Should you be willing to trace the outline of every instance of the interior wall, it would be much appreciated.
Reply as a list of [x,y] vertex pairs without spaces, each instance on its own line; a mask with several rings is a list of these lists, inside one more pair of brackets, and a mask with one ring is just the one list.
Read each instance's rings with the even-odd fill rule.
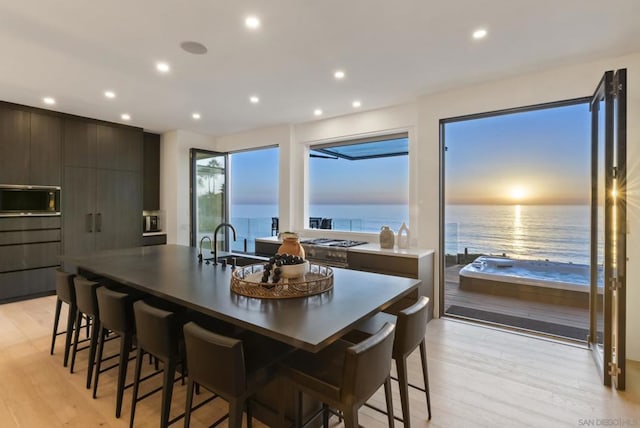
[[193,148],[216,151],[216,138],[187,131],[178,130],[167,132],[161,135],[161,178],[160,182],[161,202],[161,209],[164,213],[165,219],[164,223],[167,234],[167,243],[171,244],[190,245],[190,199],[189,195],[190,181],[190,165],[189,150]]
[[[419,170],[419,201],[426,201],[420,207],[420,247],[439,248],[439,223],[434,220],[439,218],[439,159],[440,155],[439,128],[440,119],[588,96],[593,93],[605,70],[628,68],[628,116],[627,131],[628,165],[630,187],[628,193],[628,215],[629,221],[627,249],[628,253],[627,276],[627,358],[640,361],[640,336],[631,334],[633,327],[640,325],[640,312],[633,310],[640,302],[640,289],[634,285],[640,280],[640,265],[638,261],[640,254],[640,205],[637,173],[640,164],[640,70],[640,53],[623,57],[569,66],[542,72],[425,96],[418,100],[419,118],[418,127],[420,131],[418,160]],[[439,280],[436,272],[436,285]]]

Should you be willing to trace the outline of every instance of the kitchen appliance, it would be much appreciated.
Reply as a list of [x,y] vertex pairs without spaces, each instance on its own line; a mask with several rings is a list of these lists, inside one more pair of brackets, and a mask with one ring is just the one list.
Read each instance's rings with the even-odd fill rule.
[[61,188],[57,186],[6,185],[0,185],[0,216],[4,217],[17,216],[58,216],[61,214],[60,201],[60,196]]
[[360,241],[322,238],[317,238],[300,241],[306,252],[306,259],[312,261],[336,267],[348,267],[347,254],[348,248],[369,243],[367,241]]
[[144,215],[143,218],[143,230],[145,233],[148,232],[156,232],[160,231],[159,224],[159,216],[155,215]]

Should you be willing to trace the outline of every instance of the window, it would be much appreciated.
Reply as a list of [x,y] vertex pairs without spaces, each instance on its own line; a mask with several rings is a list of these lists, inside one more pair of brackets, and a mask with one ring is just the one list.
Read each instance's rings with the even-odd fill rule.
[[401,133],[354,140],[315,145],[309,147],[309,227],[362,232],[379,232],[383,225],[387,225],[397,232],[403,222],[408,223],[408,133]]
[[237,241],[230,241],[231,251],[255,252],[255,237],[271,236],[272,220],[278,218],[279,150],[276,146],[270,148],[236,152],[229,155],[230,163],[230,219],[237,231]]

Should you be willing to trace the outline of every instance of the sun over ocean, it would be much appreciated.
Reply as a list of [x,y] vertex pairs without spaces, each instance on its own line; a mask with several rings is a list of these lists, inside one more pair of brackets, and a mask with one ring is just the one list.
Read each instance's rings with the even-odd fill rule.
[[[503,254],[517,258],[538,259],[585,264],[589,264],[590,208],[586,205],[447,205],[445,212],[445,253],[450,254],[463,253],[466,247],[470,253]],[[408,207],[404,205],[315,205],[310,208],[310,216],[332,218],[335,229],[373,232],[378,233],[382,225],[388,225],[396,232],[404,220],[408,222]],[[236,204],[232,208],[232,217],[240,236],[270,236],[271,217],[277,216],[277,205]]]

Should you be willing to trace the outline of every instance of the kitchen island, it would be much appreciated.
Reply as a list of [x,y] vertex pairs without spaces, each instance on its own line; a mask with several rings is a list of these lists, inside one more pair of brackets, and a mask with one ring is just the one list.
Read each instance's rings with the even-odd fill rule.
[[64,258],[65,266],[75,265],[75,269],[114,281],[165,300],[310,352],[316,352],[333,342],[350,330],[355,324],[392,305],[415,290],[420,284],[420,280],[334,268],[334,288],[323,294],[295,299],[258,299],[237,295],[230,290],[232,268],[228,266],[198,263],[198,252],[195,248],[177,245],[166,245],[100,252],[86,257]]

